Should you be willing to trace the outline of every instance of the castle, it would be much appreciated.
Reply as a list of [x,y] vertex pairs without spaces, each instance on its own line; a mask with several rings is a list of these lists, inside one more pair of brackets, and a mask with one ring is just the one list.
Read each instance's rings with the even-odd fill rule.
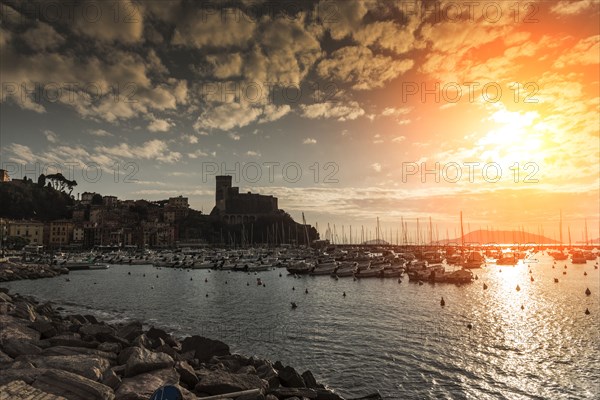
[[222,221],[228,224],[235,224],[250,223],[256,221],[258,217],[278,213],[278,198],[271,196],[249,193],[239,193],[239,187],[232,187],[232,176],[216,176],[215,206],[210,214],[219,216]]

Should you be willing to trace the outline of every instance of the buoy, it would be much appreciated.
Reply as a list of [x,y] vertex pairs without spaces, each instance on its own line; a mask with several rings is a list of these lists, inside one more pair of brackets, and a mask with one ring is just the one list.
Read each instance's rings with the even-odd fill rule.
[[266,284],[262,283],[264,284],[261,286],[266,287]]
[[207,278],[205,278],[205,283],[208,282]]
[[521,305],[521,310],[524,310],[524,305]]
[[225,284],[228,284],[228,281],[225,281]]
[[499,269],[499,272],[502,272],[502,269]]
[[353,277],[353,281],[356,281],[358,279],[355,277]]
[[585,314],[587,315],[591,314],[590,313],[589,309],[587,308],[586,307]]
[[483,286],[483,290],[487,290],[488,287],[484,282]]
[[534,280],[533,276],[530,278],[531,282],[534,282]]
[[445,301],[443,297],[442,297],[440,301],[440,304],[442,307],[445,306]]
[[552,268],[553,269],[556,267],[553,265]]
[[247,287],[248,286],[251,284],[247,283]]
[[283,274],[279,273],[279,277],[282,277],[282,275]]
[[156,277],[159,278],[159,275],[157,273]]
[[584,276],[587,276],[587,272],[584,272]]
[[402,281],[399,277],[398,282],[398,283],[402,283]]
[[423,282],[422,281],[418,281],[419,286],[420,285],[423,285]]
[[468,325],[467,323],[467,328],[471,330],[473,326],[472,325],[470,322]]
[[308,294],[308,289],[305,289],[305,294]]
[[516,287],[516,291],[520,291],[520,287],[518,284]]
[[479,279],[477,274],[476,276],[475,274],[475,278],[473,279],[478,280]]
[[209,297],[208,292],[205,297]]
[[557,283],[559,282],[558,278],[554,278],[554,282]]
[[145,277],[145,274],[143,274],[143,277]]
[[193,281],[193,278],[191,276],[190,281]]
[[293,310],[294,309],[297,308],[297,304],[295,302],[291,302],[291,306]]
[[154,286],[151,286],[151,289],[154,289]]
[[131,275],[131,272],[128,272],[128,275]]
[[68,278],[65,279],[66,282],[70,282],[70,279]]
[[563,275],[566,275],[566,271],[563,271]]
[[292,287],[292,290],[295,291],[295,287]]
[[346,292],[343,292],[343,297],[346,297]]
[[565,269],[567,269],[567,265],[565,263],[564,268]]
[[585,293],[587,296],[591,295],[591,292],[589,288],[587,288],[585,292]]

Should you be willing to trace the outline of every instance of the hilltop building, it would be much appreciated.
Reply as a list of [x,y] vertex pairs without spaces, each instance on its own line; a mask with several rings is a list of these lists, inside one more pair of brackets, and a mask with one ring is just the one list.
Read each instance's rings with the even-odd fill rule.
[[239,187],[232,187],[232,176],[216,176],[215,206],[210,215],[219,216],[222,221],[228,224],[237,224],[253,222],[262,216],[275,214],[279,212],[278,205],[278,200],[275,196],[255,194],[250,192],[246,193],[239,193]]

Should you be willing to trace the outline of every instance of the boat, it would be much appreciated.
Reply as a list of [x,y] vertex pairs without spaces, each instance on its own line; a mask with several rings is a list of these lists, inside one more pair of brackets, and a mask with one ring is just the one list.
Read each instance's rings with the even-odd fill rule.
[[338,266],[337,262],[334,261],[316,265],[313,269],[309,274],[312,275],[330,275],[336,272]]
[[503,254],[497,259],[496,264],[499,265],[513,265],[513,266],[518,264],[518,260],[516,255],[514,253],[510,252],[503,252]]
[[90,270],[95,270],[108,269],[111,267],[107,264],[98,263],[94,263],[87,268]]
[[295,263],[286,267],[286,270],[291,274],[296,275],[302,275],[307,274],[314,268],[314,264],[306,262],[307,261],[302,261]]
[[470,251],[465,259],[462,263],[462,267],[468,269],[476,269],[481,267],[481,265],[486,261],[480,251]]
[[358,270],[355,276],[358,278],[382,277],[383,277],[384,267],[384,265],[378,265],[376,266],[372,266],[367,269],[362,270]]
[[427,281],[436,275],[445,274],[445,269],[444,265],[440,264],[432,264],[430,265],[425,265],[418,268],[413,268],[407,271],[407,273],[410,282]]
[[583,253],[580,251],[574,251],[571,256],[571,263],[574,264],[586,264],[587,260]]
[[338,268],[335,273],[332,274],[332,276],[343,277],[348,277],[353,276],[356,272],[358,267],[358,263],[356,262],[342,262]]

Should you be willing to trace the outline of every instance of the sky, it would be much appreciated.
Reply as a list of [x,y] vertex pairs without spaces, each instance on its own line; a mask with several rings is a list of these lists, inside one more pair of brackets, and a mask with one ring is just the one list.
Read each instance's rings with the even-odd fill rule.
[[600,4],[598,0],[562,1],[292,1],[274,2],[254,0],[230,1],[38,1],[0,0],[0,149],[1,165],[15,178],[59,171],[79,183],[73,193],[91,191],[126,199],[158,200],[178,195],[188,196],[192,207],[208,213],[214,205],[214,176],[229,173],[240,190],[277,195],[280,206],[301,222],[301,214],[323,234],[327,225],[348,231],[375,226],[378,217],[384,232],[395,231],[403,221],[410,227],[431,221],[440,238],[455,237],[461,210],[470,229],[521,229],[557,238],[561,209],[565,236],[570,228],[574,240],[582,240],[586,223],[591,237],[599,237],[600,134],[599,117]]

